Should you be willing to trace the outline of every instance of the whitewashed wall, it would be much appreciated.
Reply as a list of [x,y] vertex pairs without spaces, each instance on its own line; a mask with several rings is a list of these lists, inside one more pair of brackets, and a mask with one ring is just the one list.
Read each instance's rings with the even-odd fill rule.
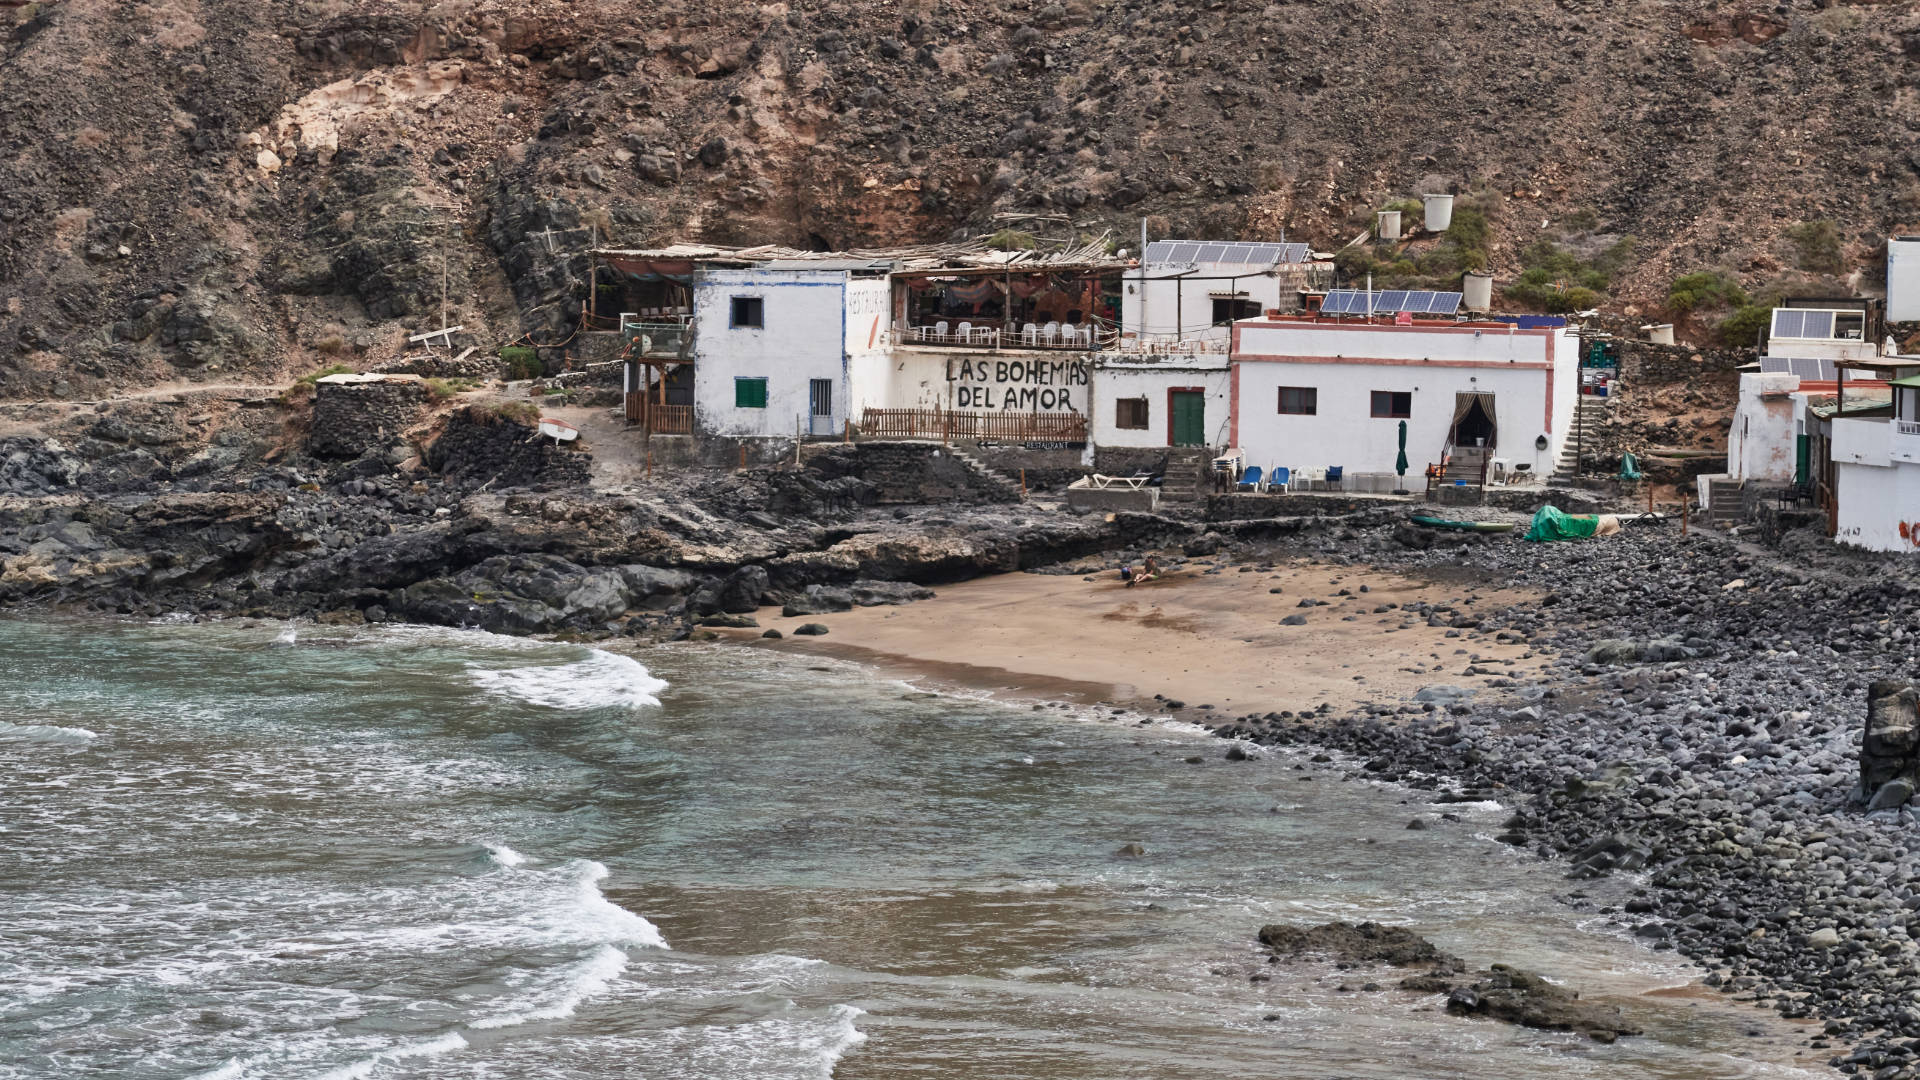
[[1920,236],[1889,237],[1888,244],[1886,319],[1890,322],[1920,321]]
[[1563,330],[1547,329],[1434,327],[1418,325],[1403,327],[1359,323],[1250,321],[1239,324],[1236,355],[1259,357],[1358,358],[1417,361],[1469,361],[1481,363],[1543,363],[1567,358],[1561,354],[1572,352],[1571,345],[1562,346]]
[[[1516,463],[1528,462],[1537,474],[1551,473],[1557,447],[1553,439],[1546,450],[1536,450],[1535,438],[1543,433],[1547,400],[1547,371],[1542,368],[1465,368],[1326,362],[1235,362],[1235,444],[1246,452],[1248,465],[1318,468],[1339,465],[1349,472],[1392,473],[1398,449],[1398,420],[1370,416],[1372,391],[1409,392],[1412,396],[1407,448],[1410,478],[1419,478],[1429,462],[1437,462],[1445,444],[1459,392],[1494,393],[1498,441],[1494,456]],[[1318,391],[1316,415],[1284,415],[1277,412],[1279,387],[1311,387]]]
[[1790,483],[1796,473],[1798,423],[1802,399],[1792,394],[1799,388],[1800,378],[1792,374],[1747,372],[1740,375],[1737,401],[1728,438],[1728,475],[1736,479]]
[[[696,322],[695,405],[696,426],[705,433],[727,436],[790,436],[808,420],[810,379],[832,380],[837,420],[847,399],[846,322],[848,274],[838,271],[709,270],[702,275],[693,292]],[[764,301],[763,329],[730,327],[731,298],[756,295]],[[768,403],[765,409],[735,408],[735,377],[767,377]]]
[[1166,276],[1181,268],[1146,267],[1146,281],[1140,280],[1140,270],[1132,271],[1123,278],[1121,315],[1123,332],[1186,339],[1226,340],[1231,328],[1212,326],[1212,292],[1241,291],[1263,311],[1280,306],[1280,278],[1270,274],[1245,275],[1230,281],[1234,268],[1202,266],[1190,275],[1179,279]]
[[[1835,538],[1838,542],[1877,551],[1920,553],[1920,465],[1894,461],[1890,452],[1891,424],[1886,420],[1836,419],[1833,423],[1833,453],[1838,507]],[[1903,524],[1908,535],[1901,535]]]
[[[1167,365],[1105,366],[1093,371],[1091,394],[1091,437],[1096,446],[1152,448],[1171,445],[1171,433],[1169,391],[1175,389],[1200,389],[1206,394],[1204,428],[1208,446],[1225,447],[1231,427],[1231,376],[1223,356],[1216,362],[1203,367],[1171,368]],[[1117,427],[1116,399],[1145,397],[1148,403],[1148,427],[1144,429],[1124,429]]]

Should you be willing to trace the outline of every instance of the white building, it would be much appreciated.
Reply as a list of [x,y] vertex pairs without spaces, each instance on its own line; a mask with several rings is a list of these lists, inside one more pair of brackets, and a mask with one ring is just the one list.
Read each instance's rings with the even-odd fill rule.
[[694,419],[698,431],[723,437],[830,435],[839,434],[848,416],[853,367],[888,349],[883,327],[890,289],[884,271],[866,263],[776,260],[750,269],[705,269],[693,283]]
[[1812,469],[1817,473],[1817,493],[1829,510],[1831,530],[1836,541],[1876,551],[1920,552],[1920,363],[1896,360],[1880,370],[1859,370],[1859,375],[1891,377],[1885,384],[1865,383],[1855,397],[1855,379],[1845,379],[1836,401],[1825,409],[1810,409],[1815,433]]
[[1880,353],[1879,343],[1872,332],[1870,313],[1862,307],[1836,308],[1790,306],[1773,308],[1767,352],[1774,357],[1817,359],[1840,361],[1875,359]]
[[1138,267],[1126,273],[1122,292],[1121,329],[1123,338],[1139,342],[1218,341],[1224,349],[1233,320],[1260,316],[1269,310],[1293,311],[1300,307],[1299,291],[1314,286],[1330,264],[1312,263],[1308,244],[1158,241],[1148,244]]
[[1804,468],[1806,425],[1806,398],[1818,389],[1832,390],[1832,382],[1803,387],[1803,377],[1788,372],[1744,371],[1739,378],[1737,402],[1728,439],[1728,479],[1771,484],[1794,484]]
[[1297,470],[1342,467],[1352,489],[1381,488],[1395,472],[1400,420],[1408,422],[1408,482],[1419,485],[1427,466],[1451,458],[1488,460],[1487,476],[1550,473],[1567,435],[1578,392],[1578,334],[1566,327],[1523,329],[1508,323],[1410,320],[1399,324],[1306,317],[1237,322],[1233,329],[1231,388],[1233,415],[1228,444],[1242,448],[1248,464]]
[[1920,236],[1897,236],[1888,239],[1887,288],[1885,316],[1889,322],[1907,322],[1920,321]]
[[1096,446],[1144,448],[1186,446],[1227,447],[1232,421],[1231,376],[1228,356],[1223,352],[1188,355],[1102,354],[1093,361],[1090,438]]

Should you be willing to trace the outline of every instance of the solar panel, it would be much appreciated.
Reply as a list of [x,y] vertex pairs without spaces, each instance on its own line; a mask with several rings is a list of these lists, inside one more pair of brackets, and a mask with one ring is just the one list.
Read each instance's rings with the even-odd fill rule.
[[1171,251],[1176,245],[1171,241],[1156,241],[1148,244],[1143,254],[1143,262],[1152,263],[1169,261]]
[[1346,290],[1336,290],[1328,293],[1321,305],[1321,312],[1333,314],[1345,314],[1351,310],[1351,305],[1357,294]]
[[1776,308],[1773,315],[1772,337],[1802,338],[1803,312],[1794,309]]
[[1456,314],[1462,301],[1463,294],[1459,292],[1434,292],[1430,296],[1429,314],[1452,315]]
[[1834,312],[1825,310],[1806,310],[1802,312],[1804,320],[1801,336],[1807,338],[1832,338],[1834,334]]
[[1374,310],[1382,312],[1398,312],[1406,309],[1409,293],[1403,291],[1388,291],[1380,293],[1374,302]]

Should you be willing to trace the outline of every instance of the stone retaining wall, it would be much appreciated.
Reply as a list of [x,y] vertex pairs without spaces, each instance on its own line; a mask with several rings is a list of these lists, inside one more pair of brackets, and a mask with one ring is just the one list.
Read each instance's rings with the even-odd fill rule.
[[809,467],[830,478],[854,475],[874,486],[874,502],[889,505],[953,502],[978,503],[1006,501],[1006,493],[988,482],[948,448],[937,443],[901,441],[892,442],[868,441],[851,444],[827,444],[808,447],[805,459]]
[[590,453],[554,445],[550,439],[539,436],[534,426],[483,407],[468,407],[451,415],[444,433],[427,449],[427,465],[453,481],[494,491],[524,487],[566,487],[586,485],[590,477],[592,459]]
[[399,441],[402,433],[419,420],[428,399],[427,388],[417,376],[394,375],[372,381],[320,380],[315,387],[312,423],[308,438],[309,451],[319,457],[354,458],[372,450],[382,450]]
[[1620,374],[1629,391],[1635,385],[1681,383],[1704,374],[1734,371],[1740,365],[1754,362],[1756,357],[1752,349],[1700,348],[1682,345],[1663,345],[1642,341],[1622,341],[1620,351]]

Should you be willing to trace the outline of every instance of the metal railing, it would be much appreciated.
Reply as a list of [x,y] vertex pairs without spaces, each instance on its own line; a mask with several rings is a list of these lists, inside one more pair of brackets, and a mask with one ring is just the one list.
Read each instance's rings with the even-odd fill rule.
[[1894,434],[1901,436],[1920,437],[1920,421],[1894,420],[1892,424]]
[[689,322],[643,322],[623,317],[620,326],[621,336],[630,342],[638,355],[686,358],[689,354],[694,338],[694,325]]
[[929,409],[865,409],[857,426],[858,433],[864,437],[899,439],[965,439],[1016,442],[1086,442],[1088,418],[1078,413],[1000,413]]
[[1014,329],[995,325],[950,323],[943,324],[896,327],[889,332],[890,339],[895,345],[1032,350],[1090,351],[1110,347],[1118,333],[1096,325],[1029,325]]

